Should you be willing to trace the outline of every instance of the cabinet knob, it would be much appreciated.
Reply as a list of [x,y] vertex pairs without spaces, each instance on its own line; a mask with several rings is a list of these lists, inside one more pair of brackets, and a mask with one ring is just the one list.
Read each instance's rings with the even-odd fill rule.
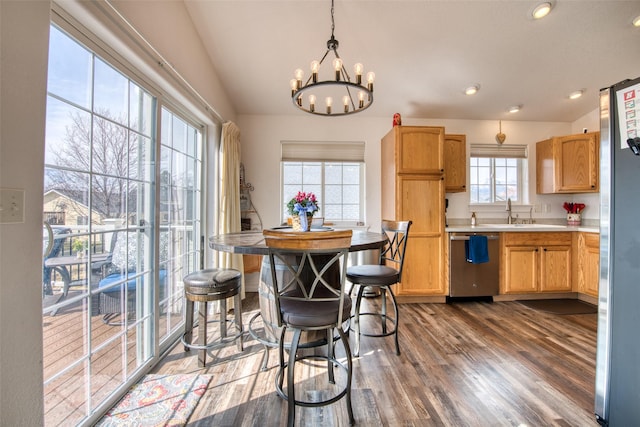
[[538,252],[539,251],[537,247],[535,250],[535,252]]
[[440,172],[444,173],[444,169],[440,169]]
[[546,252],[547,250],[547,248],[545,248],[542,250]]
[[595,188],[595,185],[591,185],[591,188]]

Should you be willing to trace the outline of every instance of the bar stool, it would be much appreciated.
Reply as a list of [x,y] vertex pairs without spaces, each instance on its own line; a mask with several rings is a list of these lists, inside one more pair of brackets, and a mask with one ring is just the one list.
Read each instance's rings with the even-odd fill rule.
[[[199,350],[198,357],[198,366],[203,368],[206,364],[206,351],[215,348],[237,339],[237,351],[243,351],[242,332],[242,315],[240,290],[241,286],[241,273],[234,269],[211,268],[193,272],[183,278],[186,302],[185,331],[181,340],[186,351],[193,349]],[[207,344],[207,304],[212,301],[220,301],[220,342]],[[227,308],[226,299],[234,296],[234,306],[236,334],[231,339],[227,339]],[[198,344],[192,344],[194,302],[199,302]]]

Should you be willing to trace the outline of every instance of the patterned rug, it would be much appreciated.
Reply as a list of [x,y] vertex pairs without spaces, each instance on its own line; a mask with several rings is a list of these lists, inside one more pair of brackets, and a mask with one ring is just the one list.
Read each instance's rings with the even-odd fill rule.
[[120,402],[104,416],[97,426],[184,426],[207,388],[212,375],[184,374],[182,375],[148,375],[139,383],[133,386]]

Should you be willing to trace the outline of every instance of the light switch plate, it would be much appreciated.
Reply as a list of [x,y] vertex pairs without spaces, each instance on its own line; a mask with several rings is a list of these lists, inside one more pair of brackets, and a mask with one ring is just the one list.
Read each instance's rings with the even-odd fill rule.
[[24,190],[16,189],[0,188],[0,223],[24,223]]

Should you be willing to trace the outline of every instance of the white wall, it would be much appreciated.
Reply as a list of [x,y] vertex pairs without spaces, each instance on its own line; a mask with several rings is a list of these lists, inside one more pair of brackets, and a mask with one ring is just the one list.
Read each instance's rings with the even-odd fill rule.
[[50,1],[4,1],[0,2],[0,52],[1,62],[0,87],[0,187],[25,189],[25,222],[17,224],[0,224],[0,426],[37,426],[43,424],[42,377],[42,222],[43,176],[45,120],[46,80]]
[[[238,122],[241,132],[242,158],[244,163],[247,181],[253,184],[255,190],[252,194],[252,201],[260,213],[265,227],[277,225],[280,220],[280,182],[279,178],[280,142],[286,140],[317,141],[365,141],[366,148],[366,223],[375,229],[380,221],[380,140],[391,128],[392,118],[362,118],[356,115],[344,117],[317,117],[300,113],[289,116],[255,116],[239,115]],[[505,144],[529,144],[529,205],[547,207],[548,211],[533,212],[534,220],[560,220],[566,216],[562,207],[563,201],[584,202],[587,206],[584,212],[584,219],[599,219],[597,195],[535,195],[535,142],[551,137],[573,133],[575,127],[571,123],[548,122],[502,121],[502,131],[507,136]],[[467,143],[495,143],[495,136],[499,130],[499,121],[421,119],[403,118],[403,125],[444,126],[447,133],[467,135]],[[471,213],[468,193],[447,193],[449,200],[448,218],[468,219]],[[576,122],[578,128],[597,129],[598,122],[591,113]],[[479,218],[506,218],[504,208],[478,211]],[[528,205],[521,207],[515,206],[513,211],[523,217],[529,217]]]

